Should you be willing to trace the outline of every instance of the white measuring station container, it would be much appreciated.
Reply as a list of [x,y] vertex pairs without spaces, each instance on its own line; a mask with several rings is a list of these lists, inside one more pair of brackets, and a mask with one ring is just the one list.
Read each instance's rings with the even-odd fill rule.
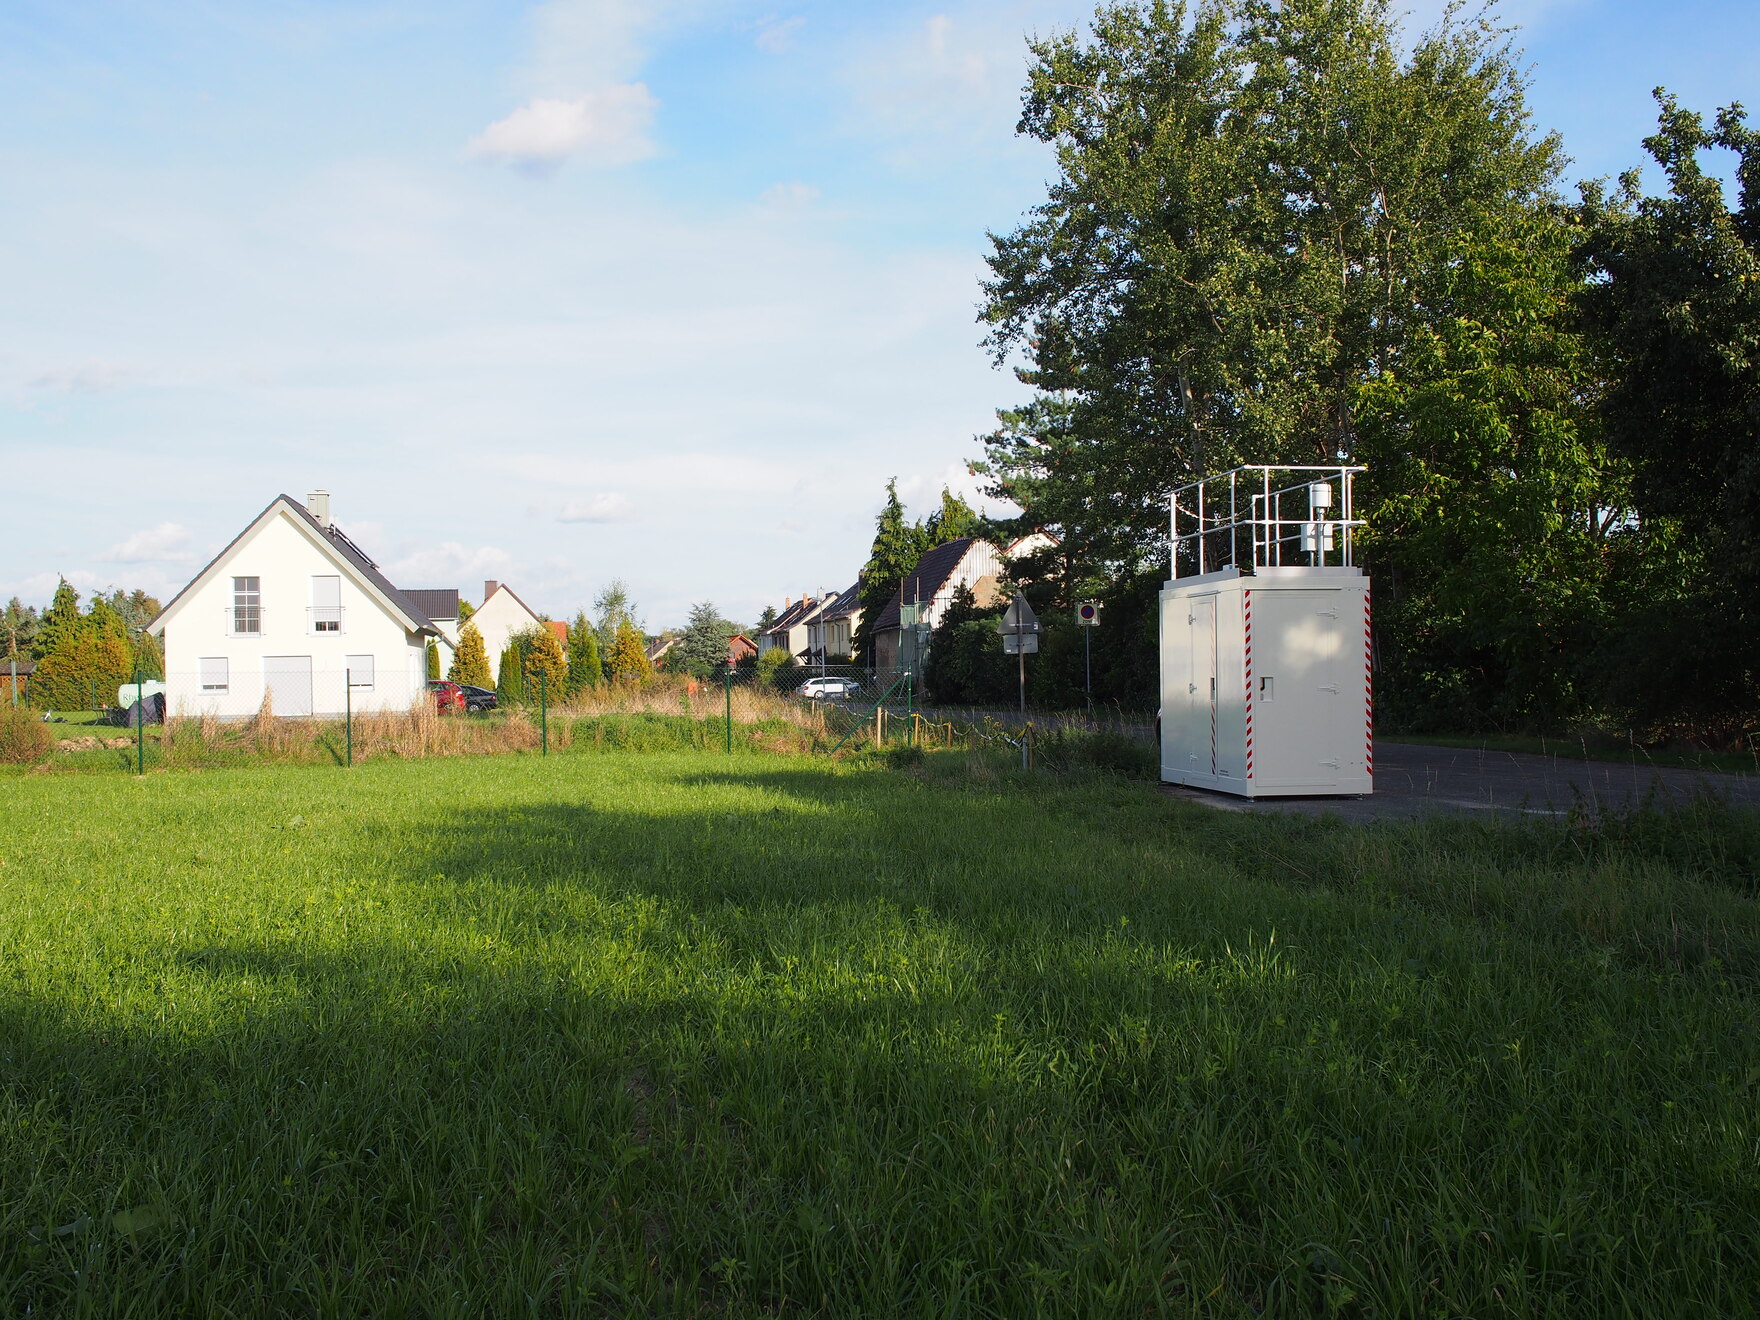
[[1353,565],[1353,534],[1364,524],[1354,516],[1352,481],[1360,466],[1282,467],[1246,466],[1179,488],[1171,499],[1172,573],[1160,596],[1161,780],[1243,796],[1366,795],[1372,791],[1372,667],[1369,578]]

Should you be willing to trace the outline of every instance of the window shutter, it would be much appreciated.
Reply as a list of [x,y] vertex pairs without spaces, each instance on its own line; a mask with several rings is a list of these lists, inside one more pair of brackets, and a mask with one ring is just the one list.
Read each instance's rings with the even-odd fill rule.
[[226,692],[229,687],[229,662],[227,657],[204,657],[199,660],[201,686],[203,691]]

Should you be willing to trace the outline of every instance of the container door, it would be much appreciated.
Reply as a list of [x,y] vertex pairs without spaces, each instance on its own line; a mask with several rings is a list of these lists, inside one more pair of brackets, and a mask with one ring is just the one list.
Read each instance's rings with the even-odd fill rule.
[[263,659],[265,687],[270,697],[272,711],[279,716],[311,716],[313,708],[312,656],[270,656]]
[[1342,591],[1300,590],[1255,593],[1255,605],[1271,627],[1255,630],[1256,639],[1263,635],[1265,666],[1257,667],[1256,722],[1258,777],[1265,787],[1306,787],[1323,792],[1343,778],[1347,731],[1360,721],[1360,688],[1346,687],[1344,608],[1349,598]]
[[1193,735],[1189,765],[1192,771],[1213,776],[1216,772],[1217,748],[1217,596],[1209,595],[1192,600],[1193,620],[1190,633],[1191,717],[1187,726]]

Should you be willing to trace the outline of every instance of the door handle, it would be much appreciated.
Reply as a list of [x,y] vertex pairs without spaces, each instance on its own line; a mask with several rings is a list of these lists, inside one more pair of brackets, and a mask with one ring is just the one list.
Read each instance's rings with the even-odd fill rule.
[[1318,690],[1322,690],[1331,692],[1337,694],[1340,688],[1335,684],[1323,684],[1318,686]]

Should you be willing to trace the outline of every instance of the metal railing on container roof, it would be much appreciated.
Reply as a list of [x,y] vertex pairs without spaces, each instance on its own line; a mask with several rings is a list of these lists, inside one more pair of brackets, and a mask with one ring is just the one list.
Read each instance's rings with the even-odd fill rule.
[[[1353,478],[1366,468],[1356,465],[1246,465],[1178,487],[1170,497],[1171,576],[1175,578],[1235,568],[1245,572],[1274,567],[1353,565],[1355,532],[1366,524],[1355,514]],[[1292,516],[1288,505],[1300,501],[1299,516]]]

